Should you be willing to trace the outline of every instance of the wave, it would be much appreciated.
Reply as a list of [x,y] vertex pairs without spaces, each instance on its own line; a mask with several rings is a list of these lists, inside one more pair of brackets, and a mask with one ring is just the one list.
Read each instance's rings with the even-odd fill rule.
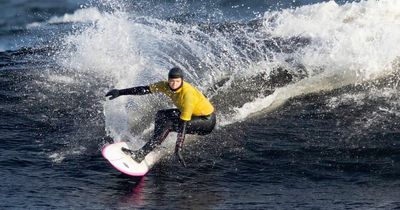
[[264,16],[264,31],[274,37],[288,38],[293,37],[303,37],[310,40],[309,45],[291,54],[280,54],[285,59],[289,57],[304,66],[309,76],[298,82],[278,89],[272,95],[260,97],[236,109],[237,113],[233,118],[232,122],[236,122],[263,110],[262,113],[271,111],[283,104],[289,99],[297,96],[340,88],[347,85],[356,84],[389,76],[399,68],[395,65],[399,58],[400,51],[393,48],[400,40],[396,34],[400,34],[400,28],[396,27],[400,12],[400,2],[387,0],[385,1],[363,1],[359,3],[348,3],[340,6],[333,1],[275,12],[267,12]]
[[[136,85],[143,85],[165,78],[167,70],[173,66],[180,66],[187,70],[187,79],[206,93],[217,106],[220,117],[219,125],[222,126],[245,120],[253,115],[266,114],[278,108],[289,99],[297,96],[331,90],[388,76],[398,68],[394,63],[400,54],[400,49],[393,46],[400,42],[400,28],[396,26],[400,15],[400,2],[391,0],[363,1],[339,5],[332,1],[289,9],[265,12],[263,18],[246,23],[188,24],[157,19],[145,16],[139,16],[125,11],[103,12],[93,9],[95,23],[64,37],[62,41],[62,49],[56,54],[55,59],[61,67],[76,72],[100,75],[107,78],[109,88],[124,88]],[[152,119],[148,114],[168,105],[162,98],[151,96],[147,97],[124,97],[103,103],[107,134],[117,139],[130,134],[133,129],[139,131],[145,129]],[[85,15],[76,13],[73,17],[54,18],[53,22],[77,21],[85,20]],[[276,72],[284,72],[284,76],[275,77]],[[282,81],[274,83],[276,79]]]

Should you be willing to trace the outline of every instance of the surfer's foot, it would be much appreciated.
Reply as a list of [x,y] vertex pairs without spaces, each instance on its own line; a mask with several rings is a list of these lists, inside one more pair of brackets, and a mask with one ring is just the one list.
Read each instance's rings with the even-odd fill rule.
[[131,156],[133,160],[134,160],[139,163],[145,158],[145,155],[143,151],[141,150],[133,151],[129,149],[122,147],[121,150],[126,154]]
[[127,155],[132,155],[134,152],[131,150],[124,147],[122,147],[121,150]]
[[136,150],[138,151],[134,151],[132,155],[131,155],[134,160],[139,163],[142,162],[145,157],[145,155],[143,151],[141,150]]

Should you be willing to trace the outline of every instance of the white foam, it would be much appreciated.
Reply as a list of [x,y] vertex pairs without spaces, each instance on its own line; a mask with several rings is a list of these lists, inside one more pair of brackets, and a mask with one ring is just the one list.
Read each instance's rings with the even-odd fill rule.
[[60,163],[65,159],[65,155],[62,153],[54,153],[50,155],[49,154],[49,158],[53,161],[52,162],[56,163]]
[[[128,21],[126,14],[109,14],[105,13],[97,22],[95,26],[88,28],[81,32],[66,37],[64,41],[65,48],[58,60],[61,65],[79,72],[90,72],[114,78],[110,83],[110,88],[116,88],[121,89],[131,87],[134,83],[138,85],[143,85],[147,83],[146,75],[153,75],[156,79],[159,67],[149,58],[143,57],[137,50],[137,44],[143,40],[152,36],[150,31],[143,31],[149,35],[140,33],[141,28],[137,29],[135,25]],[[146,111],[142,110],[138,110],[132,113],[127,106],[128,102],[134,103],[132,97],[120,97],[111,101],[107,100],[104,104],[104,111],[107,133],[116,140],[127,140],[136,138],[130,132],[130,126],[133,118],[137,119],[136,123],[140,123],[140,117]],[[147,100],[145,99],[141,101],[144,105]],[[131,109],[138,108],[133,105]],[[145,59],[149,59],[149,61],[142,61]],[[147,71],[151,70],[154,72]]]
[[94,7],[90,7],[92,8],[85,8],[76,10],[74,13],[70,14],[65,14],[62,16],[56,16],[52,17],[47,21],[45,23],[39,22],[35,22],[31,23],[26,26],[29,30],[29,28],[34,28],[42,26],[44,24],[51,24],[66,23],[87,22],[94,22],[100,19],[102,16],[101,12],[96,8]]
[[54,23],[58,23],[75,22],[93,22],[99,20],[102,16],[102,15],[97,8],[93,7],[89,8],[80,9],[76,10],[73,14],[65,14],[64,16],[60,17],[53,17],[47,22],[52,24]]
[[391,46],[400,42],[400,1],[391,0],[373,1],[363,1],[359,3],[350,3],[340,6],[333,1],[303,7],[293,10],[286,10],[279,14],[274,14],[266,13],[267,20],[272,15],[279,15],[275,24],[279,23],[276,27],[266,24],[265,29],[274,36],[283,37],[294,37],[298,36],[311,38],[312,44],[302,51],[299,58],[303,63],[309,67],[320,66],[326,66],[331,71],[358,71],[359,77],[366,80],[378,77],[387,70],[393,60],[398,56],[400,50]]
[[264,29],[269,34],[276,37],[304,37],[310,39],[311,44],[290,55],[284,54],[275,56],[283,63],[286,58],[295,58],[296,62],[300,63],[305,66],[310,77],[298,82],[276,90],[271,96],[262,96],[238,109],[233,121],[227,123],[243,120],[247,117],[262,110],[271,111],[285,102],[289,98],[301,95],[339,88],[351,84],[355,84],[389,75],[394,69],[393,64],[400,55],[400,48],[396,47],[400,42],[400,1],[392,0],[377,1],[373,0],[347,4],[340,6],[333,1],[274,12],[265,13]]
[[350,94],[352,93],[348,93],[337,96],[336,96],[329,99],[326,103],[328,107],[332,110],[337,108],[342,105],[350,105],[355,104],[356,106],[360,106],[364,104],[364,102],[363,100],[367,97],[367,93],[356,93]]
[[66,157],[71,156],[77,156],[83,154],[87,149],[86,147],[82,146],[78,146],[76,147],[67,149],[67,150],[62,151],[54,152],[48,156],[52,161],[53,162],[58,164],[63,162],[64,161]]
[[40,22],[33,22],[28,24],[27,23],[26,28],[29,29],[36,28],[41,26],[44,24]]

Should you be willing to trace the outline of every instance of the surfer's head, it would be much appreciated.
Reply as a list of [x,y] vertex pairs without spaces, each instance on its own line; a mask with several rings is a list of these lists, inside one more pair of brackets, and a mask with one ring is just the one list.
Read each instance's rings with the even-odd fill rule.
[[168,74],[168,83],[171,90],[174,91],[178,90],[183,84],[183,72],[179,67],[175,67],[171,69],[170,70]]
[[175,78],[182,78],[183,80],[183,73],[182,69],[178,68],[180,67],[175,67],[171,69],[170,68],[168,75],[168,79]]

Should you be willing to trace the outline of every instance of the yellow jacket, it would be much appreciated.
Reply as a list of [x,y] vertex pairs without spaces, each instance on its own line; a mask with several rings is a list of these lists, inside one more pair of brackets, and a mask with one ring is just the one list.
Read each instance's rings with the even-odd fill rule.
[[156,93],[161,92],[170,97],[173,102],[177,108],[181,111],[180,119],[187,121],[191,120],[192,115],[195,116],[207,116],[214,112],[214,108],[207,98],[196,88],[184,81],[182,87],[175,91],[172,91],[169,86],[167,81],[161,81],[156,83],[149,85],[151,93]]

